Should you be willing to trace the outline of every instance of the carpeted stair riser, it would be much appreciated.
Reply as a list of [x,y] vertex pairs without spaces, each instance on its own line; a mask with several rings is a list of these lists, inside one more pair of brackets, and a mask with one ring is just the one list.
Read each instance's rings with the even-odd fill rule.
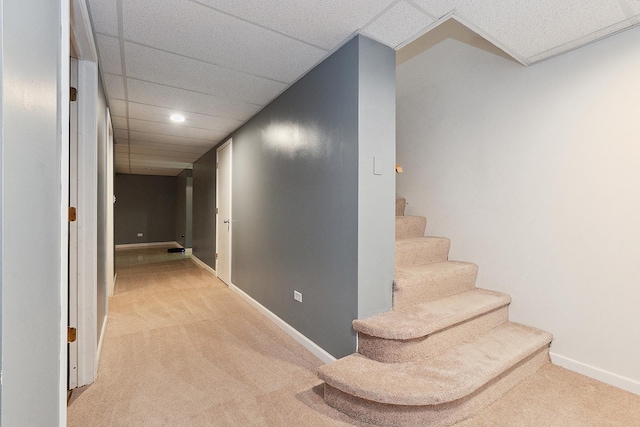
[[406,200],[403,198],[396,198],[396,204],[395,206],[396,216],[403,216],[405,211],[406,204]]
[[381,426],[402,427],[424,426],[437,427],[450,426],[474,415],[480,410],[496,401],[502,395],[549,362],[548,347],[544,347],[500,376],[469,395],[455,401],[432,405],[421,405],[415,406],[386,404],[363,399],[346,393],[325,383],[324,388],[324,396],[325,402],[334,408],[356,419]]
[[438,404],[458,400],[480,388],[541,349],[547,348],[553,337],[549,333],[514,322],[506,322],[483,334],[449,349],[443,353],[425,360],[398,364],[381,363],[367,358],[357,353],[345,357],[333,363],[320,368],[318,374],[328,384],[349,394],[368,400],[387,404],[417,406]]
[[456,261],[448,261],[410,267],[397,268],[393,297],[393,306],[394,310],[418,303],[427,302],[475,289],[475,285],[478,269],[477,265],[471,263]]
[[405,340],[396,340],[377,337],[358,332],[358,353],[377,361],[385,363],[393,363],[416,362],[442,353],[450,348],[508,321],[509,315],[509,306],[504,306],[455,325],[420,338]]
[[420,237],[424,237],[426,228],[426,218],[419,216],[396,216],[395,237],[397,239]]
[[395,265],[396,269],[404,267],[408,267],[433,263],[447,261],[450,244],[450,239],[439,237],[420,237],[418,238],[397,239],[395,246]]
[[481,289],[476,289],[425,303],[415,304],[402,309],[396,309],[367,318],[353,321],[353,328],[359,335],[359,353],[378,361],[388,363],[415,361],[428,358],[462,342],[477,336],[508,320],[508,306],[511,301],[510,296],[503,293]]

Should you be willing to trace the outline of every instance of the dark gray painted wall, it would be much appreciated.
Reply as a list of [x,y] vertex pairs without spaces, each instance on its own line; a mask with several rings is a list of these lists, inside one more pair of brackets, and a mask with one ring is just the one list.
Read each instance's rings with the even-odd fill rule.
[[[351,321],[357,317],[358,175],[358,39],[354,39],[297,82],[233,135],[233,226],[232,283],[247,293],[304,335],[336,357],[352,353],[355,348],[355,334],[351,327]],[[293,300],[293,290],[303,293],[303,304]]]
[[[116,202],[114,207],[115,237],[115,244],[121,244],[160,242],[174,241],[176,232],[176,177],[140,175],[116,174],[115,187]],[[138,232],[144,233],[143,237],[137,237]]]
[[56,426],[64,416],[60,410],[66,396],[61,388],[65,374],[61,369],[61,306],[61,286],[65,274],[61,264],[67,252],[60,249],[66,245],[66,233],[61,233],[66,220],[60,213],[66,200],[62,192],[61,155],[65,150],[60,138],[63,119],[58,116],[59,81],[68,88],[68,71],[60,76],[59,69],[62,34],[62,2],[43,0],[3,0],[0,14],[2,37],[2,66],[0,73],[2,92],[2,204],[3,212],[1,230],[3,251],[1,276],[2,296],[2,389],[0,407],[0,425],[5,426]]
[[186,190],[185,194],[186,200],[186,240],[185,238],[186,247],[192,248],[193,234],[193,170],[187,170]]
[[186,247],[186,189],[187,183],[186,170],[180,173],[176,178],[176,216],[175,237],[175,241],[184,247]]
[[[233,226],[232,283],[332,355],[340,357],[353,352],[357,341],[351,323],[359,314],[358,299],[363,298],[361,313],[390,309],[394,259],[395,131],[394,51],[362,37],[356,37],[296,83],[233,134],[232,221]],[[214,148],[194,164],[194,254],[210,266],[215,267],[215,172],[216,152]],[[359,265],[359,217],[364,225],[361,232],[371,235],[366,243],[380,246],[367,249]],[[379,157],[386,172],[373,178],[373,156]],[[359,212],[359,170],[364,169],[362,189],[365,208]],[[358,267],[373,269],[373,273],[362,277],[372,283],[360,283]],[[293,298],[294,289],[303,293],[303,303],[298,303]],[[362,106],[359,102],[389,104],[381,106]],[[367,135],[367,141],[359,137],[359,128]],[[374,69],[377,61],[382,61],[379,71]]]
[[193,255],[211,267],[215,269],[216,234],[215,221],[216,197],[216,151],[215,147],[204,155],[194,163],[193,174],[193,239],[192,244]]
[[184,170],[176,177],[177,181],[176,204],[176,232],[175,241],[187,249],[192,246],[192,196],[193,192],[192,187],[193,185],[192,170]]

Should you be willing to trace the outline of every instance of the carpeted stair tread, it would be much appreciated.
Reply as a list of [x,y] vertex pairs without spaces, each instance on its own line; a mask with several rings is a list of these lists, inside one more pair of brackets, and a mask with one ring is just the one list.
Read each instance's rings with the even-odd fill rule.
[[461,399],[488,383],[517,364],[546,346],[552,341],[552,335],[546,332],[511,322],[507,322],[476,338],[453,348],[426,361],[395,364],[377,362],[358,354],[352,354],[328,365],[322,366],[318,372],[319,377],[329,385],[345,393],[367,400],[386,404],[415,406],[420,405],[436,405]]
[[477,265],[469,262],[453,261],[444,261],[435,263],[395,268],[396,272],[394,296],[394,309],[417,303],[426,302],[474,289],[478,270]]
[[427,264],[446,261],[448,258],[448,254],[450,246],[450,240],[447,238],[430,236],[424,237],[414,237],[410,238],[396,239],[395,248],[395,255],[396,268]]
[[406,203],[406,199],[404,198],[396,198],[396,204],[395,206],[396,216],[403,216],[405,211]]
[[396,216],[395,229],[395,238],[398,239],[418,237],[424,237],[426,226],[426,218],[421,216]]
[[409,340],[423,337],[507,305],[511,302],[511,297],[503,293],[481,289],[476,289],[429,302],[411,305],[403,308],[380,314],[364,319],[353,321],[353,327],[357,332],[380,338],[396,340]]

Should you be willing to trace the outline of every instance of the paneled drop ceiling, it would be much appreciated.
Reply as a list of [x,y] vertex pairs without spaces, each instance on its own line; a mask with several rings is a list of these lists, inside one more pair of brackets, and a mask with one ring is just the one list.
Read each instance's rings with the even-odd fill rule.
[[[560,0],[512,1],[486,0],[87,0],[99,55],[99,66],[112,116],[116,143],[116,171],[120,173],[163,175],[177,175],[256,113],[290,85],[357,33],[363,34],[397,50],[449,19],[455,19],[492,43],[526,66],[565,52],[640,23],[640,0]],[[169,115],[181,113],[187,119],[181,124],[171,123]]]

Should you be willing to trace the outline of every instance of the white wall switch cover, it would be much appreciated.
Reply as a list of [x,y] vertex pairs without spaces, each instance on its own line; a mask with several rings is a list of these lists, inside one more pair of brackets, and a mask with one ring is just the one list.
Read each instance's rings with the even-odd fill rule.
[[381,161],[379,157],[374,157],[373,160],[373,171],[374,175],[382,175],[382,172]]

